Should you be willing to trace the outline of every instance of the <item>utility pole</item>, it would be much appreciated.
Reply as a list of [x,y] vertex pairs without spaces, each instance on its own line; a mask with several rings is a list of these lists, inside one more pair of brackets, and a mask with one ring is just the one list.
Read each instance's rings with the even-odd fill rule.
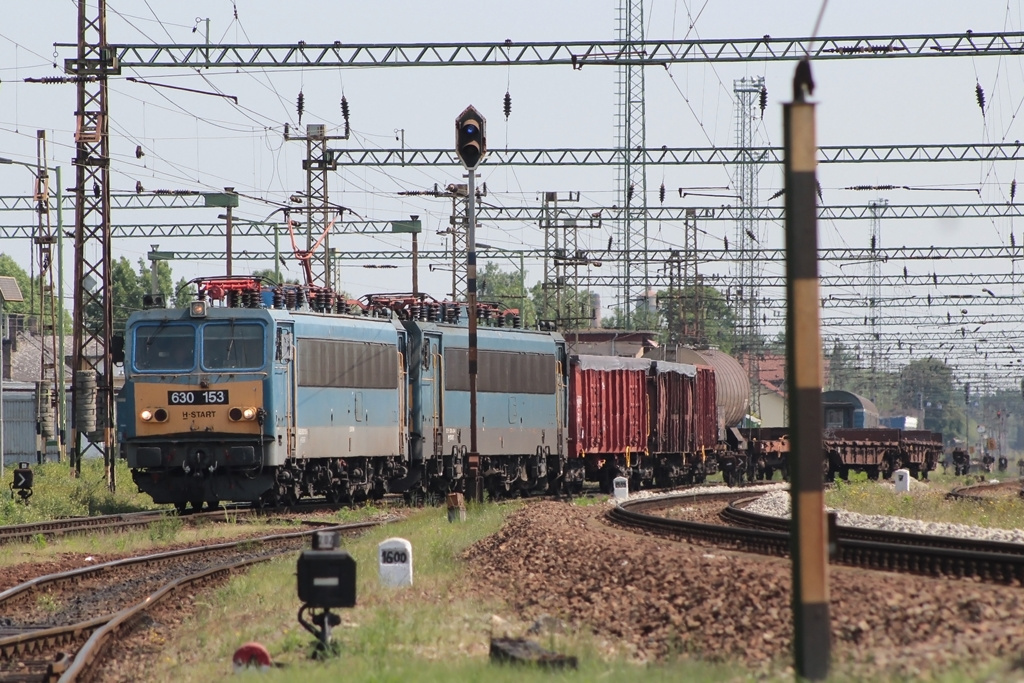
[[[38,226],[34,239],[38,257],[40,287],[39,306],[41,366],[40,388],[48,387],[49,402],[40,398],[40,407],[45,415],[50,415],[54,419],[39,419],[37,430],[40,453],[45,453],[47,439],[55,439],[58,451],[58,461],[63,460],[65,454],[63,417],[66,411],[66,395],[64,379],[63,338],[63,311],[62,298],[58,298],[54,282],[54,247],[58,246],[58,236],[54,233],[51,221],[51,194],[49,180],[49,170],[46,164],[47,150],[45,130],[37,130],[36,187],[34,197],[37,204]],[[62,217],[60,178],[59,167],[56,171],[57,193],[57,231],[62,229]]]
[[786,235],[787,286],[787,374],[789,414],[792,421],[790,458],[792,514],[791,544],[792,550],[795,672],[800,679],[823,680],[828,676],[830,658],[830,627],[828,585],[828,538],[824,501],[823,476],[821,380],[822,368],[820,336],[816,200],[816,162],[815,107],[805,99],[814,89],[809,61],[802,61],[795,70],[793,102],[784,106]]
[[740,251],[740,260],[737,265],[741,292],[737,308],[739,326],[742,331],[743,349],[750,388],[750,413],[760,418],[760,363],[762,350],[759,314],[759,280],[763,268],[756,257],[763,239],[755,209],[758,204],[758,176],[761,163],[753,151],[754,105],[764,89],[764,77],[756,76],[733,81],[736,98],[736,143],[739,150],[737,169],[737,187],[739,198],[738,216],[734,243]]
[[111,245],[109,124],[107,77],[120,73],[119,65],[107,43],[105,14],[106,0],[78,0],[78,37],[76,58],[65,60],[65,72],[76,77],[75,230],[73,368],[74,372],[72,450],[76,473],[80,473],[84,437],[103,454],[108,489],[115,490],[115,446],[113,440],[113,377],[110,347],[113,320],[110,290]]
[[[621,263],[621,276],[620,305],[626,329],[636,329],[635,309],[647,300],[649,285],[649,263],[646,256],[648,236],[648,221],[646,191],[646,158],[642,155],[635,155],[634,150],[646,148],[645,121],[645,80],[643,64],[632,60],[618,66],[618,110],[616,119],[619,178],[618,198],[623,210],[620,234],[620,243],[624,258]],[[629,57],[644,54],[644,0],[620,0],[617,33]]]
[[542,205],[540,226],[544,235],[544,273],[541,286],[542,294],[542,310],[537,312],[539,317],[548,316],[553,319],[558,329],[565,329],[572,326],[575,316],[566,313],[563,293],[575,294],[575,281],[570,282],[569,270],[574,256],[578,249],[578,227],[575,218],[562,219],[559,201],[578,202],[581,193],[569,191],[560,197],[558,192],[543,192],[542,197]]
[[[347,125],[345,135],[327,135],[325,124],[307,124],[305,136],[290,136],[290,126],[286,125],[284,134],[285,140],[305,141],[306,145],[306,157],[303,161],[303,168],[306,173],[306,204],[307,252],[312,252],[315,246],[322,246],[322,269],[312,269],[315,254],[309,253],[310,264],[313,280],[307,284],[331,288],[333,281],[330,254],[330,231],[332,208],[329,202],[328,183],[328,173],[337,170],[337,163],[335,151],[328,148],[327,143],[333,140],[348,140],[349,132]],[[322,239],[317,239],[314,232],[314,226],[318,226],[322,233]]]
[[870,350],[870,398],[877,406],[880,400],[879,393],[878,378],[881,371],[879,364],[882,360],[880,334],[881,268],[884,257],[880,255],[881,246],[881,215],[885,210],[888,204],[888,200],[880,199],[869,202],[871,215],[870,252],[870,271],[871,277],[868,289],[869,301],[869,327],[871,338],[869,342]]

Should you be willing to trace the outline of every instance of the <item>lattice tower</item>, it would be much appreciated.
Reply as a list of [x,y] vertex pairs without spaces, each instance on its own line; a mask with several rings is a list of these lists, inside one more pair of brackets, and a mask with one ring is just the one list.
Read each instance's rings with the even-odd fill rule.
[[735,179],[738,201],[735,243],[740,252],[737,273],[742,291],[736,298],[737,325],[741,340],[740,356],[747,369],[751,392],[750,409],[753,415],[760,416],[760,358],[762,351],[761,329],[759,315],[759,278],[763,270],[763,264],[756,256],[762,242],[761,223],[757,216],[758,196],[758,174],[762,164],[753,151],[756,122],[755,107],[764,84],[764,77],[755,76],[734,80],[734,92],[736,96],[736,144],[738,151]]
[[[622,283],[619,303],[627,329],[634,329],[635,309],[647,300],[649,265],[645,255],[648,235],[646,207],[646,163],[643,153],[634,155],[634,150],[646,149],[644,66],[632,63],[619,65],[617,75],[617,92],[619,107],[616,118],[617,148],[620,155],[618,186],[619,205],[624,208],[618,237],[624,257],[621,262]],[[618,10],[617,23],[618,39],[624,43],[626,52],[631,55],[640,55],[642,51],[640,44],[644,40],[643,0],[621,0]]]

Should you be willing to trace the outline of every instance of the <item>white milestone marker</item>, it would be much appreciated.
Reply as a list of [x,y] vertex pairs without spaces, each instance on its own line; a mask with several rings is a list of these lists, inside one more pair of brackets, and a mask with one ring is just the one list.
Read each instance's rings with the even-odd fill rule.
[[384,540],[378,545],[379,577],[382,585],[394,587],[413,586],[413,566],[412,545],[408,540],[396,537]]
[[616,477],[613,481],[613,495],[615,500],[625,500],[629,499],[628,481],[625,477]]
[[909,492],[910,486],[910,474],[908,469],[898,469],[894,473],[895,492]]

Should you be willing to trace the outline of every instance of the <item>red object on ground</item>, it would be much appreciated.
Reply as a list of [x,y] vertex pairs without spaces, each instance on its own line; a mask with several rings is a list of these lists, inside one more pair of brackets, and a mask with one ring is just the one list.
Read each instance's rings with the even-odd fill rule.
[[273,665],[268,651],[262,644],[254,642],[249,642],[237,649],[233,656],[233,664],[236,670],[255,667],[261,668],[269,668]]

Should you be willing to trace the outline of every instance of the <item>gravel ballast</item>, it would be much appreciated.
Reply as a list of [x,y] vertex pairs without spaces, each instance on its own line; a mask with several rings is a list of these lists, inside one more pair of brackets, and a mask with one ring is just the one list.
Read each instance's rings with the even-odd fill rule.
[[[501,532],[478,543],[466,552],[480,590],[498,591],[525,620],[553,614],[581,628],[591,629],[600,637],[619,641],[639,661],[657,661],[685,652],[705,659],[739,661],[755,669],[780,672],[790,665],[792,630],[790,606],[791,567],[787,560],[742,554],[629,533],[604,525],[605,506],[580,507],[544,501],[515,512]],[[881,672],[914,677],[951,666],[1019,653],[1024,642],[1024,592],[1018,587],[993,587],[962,580],[942,580],[841,568],[830,568],[831,618],[834,659],[855,676]]]
[[[835,509],[838,525],[843,526],[884,530],[885,531],[994,541],[1014,543],[1024,543],[1024,531],[1017,529],[1004,529],[972,526],[952,523],[930,522],[899,517],[880,515],[869,515]],[[769,516],[788,518],[791,513],[791,500],[788,490],[777,490],[765,494],[745,508],[751,512]]]

